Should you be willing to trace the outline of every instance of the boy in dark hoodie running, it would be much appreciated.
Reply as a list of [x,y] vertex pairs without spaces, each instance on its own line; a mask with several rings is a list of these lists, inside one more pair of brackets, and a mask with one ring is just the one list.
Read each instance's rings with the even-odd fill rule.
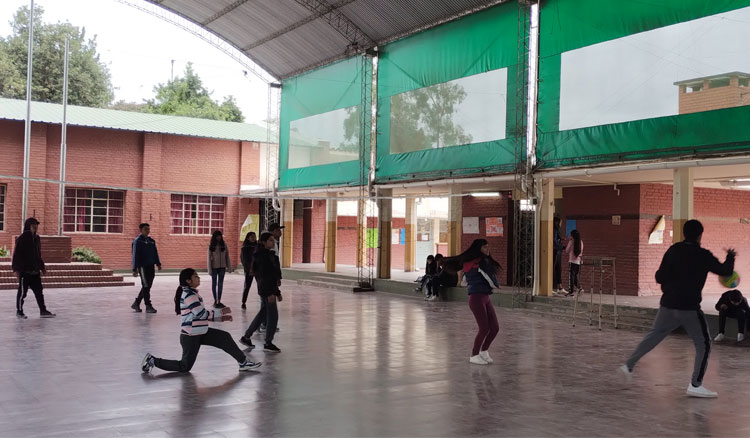
[[48,311],[45,305],[41,278],[41,274],[46,274],[46,269],[41,254],[41,245],[40,238],[37,233],[39,221],[32,217],[25,220],[23,233],[16,240],[12,260],[12,269],[19,280],[16,302],[16,314],[19,319],[28,319],[23,310],[23,304],[29,288],[33,291],[40,310],[40,318],[52,318],[57,315]]
[[696,352],[693,375],[690,383],[687,388],[687,395],[693,397],[713,398],[719,396],[716,392],[706,389],[702,384],[708,362],[711,341],[704,315],[700,307],[702,299],[702,291],[709,271],[723,277],[733,273],[736,253],[733,249],[727,249],[726,261],[722,263],[708,250],[700,247],[703,225],[698,220],[688,220],[683,227],[684,241],[672,245],[664,255],[660,266],[655,275],[656,281],[661,284],[663,294],[660,303],[660,307],[653,326],[620,370],[629,381],[637,361],[654,348],[669,334],[681,326],[693,340]]

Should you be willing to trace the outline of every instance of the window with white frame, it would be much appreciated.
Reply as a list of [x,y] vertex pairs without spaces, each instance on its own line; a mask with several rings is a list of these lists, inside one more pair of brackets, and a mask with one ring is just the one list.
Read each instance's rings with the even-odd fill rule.
[[0,184],[0,231],[4,231],[4,219],[5,205],[6,189],[6,185],[2,184]]
[[171,194],[171,224],[172,234],[210,235],[215,230],[223,230],[226,197]]
[[66,188],[63,221],[63,232],[72,232],[113,233],[123,233],[124,206],[124,198],[125,192],[121,191],[93,189],[71,188]]

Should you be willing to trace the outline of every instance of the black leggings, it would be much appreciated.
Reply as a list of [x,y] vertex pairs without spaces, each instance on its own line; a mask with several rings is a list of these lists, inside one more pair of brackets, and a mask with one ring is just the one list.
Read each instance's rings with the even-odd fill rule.
[[249,291],[252,285],[254,278],[254,276],[249,274],[250,273],[245,272],[245,278],[243,291],[242,296],[242,304],[246,304]]
[[245,355],[239,348],[228,332],[221,330],[212,328],[208,328],[207,333],[200,335],[193,336],[182,334],[180,336],[180,341],[183,351],[181,360],[170,360],[158,358],[154,358],[154,363],[155,367],[168,371],[186,372],[191,370],[196,360],[201,345],[209,345],[221,349],[229,354],[239,363],[243,363],[246,359]]
[[575,292],[574,287],[580,288],[579,273],[580,275],[580,265],[573,263],[569,263],[569,269],[570,267],[569,276],[569,293]]

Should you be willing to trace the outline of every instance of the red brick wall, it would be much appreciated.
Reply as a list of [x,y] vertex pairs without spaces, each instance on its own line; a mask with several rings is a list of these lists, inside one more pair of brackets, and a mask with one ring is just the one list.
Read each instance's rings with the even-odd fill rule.
[[[205,193],[238,194],[240,181],[257,185],[259,170],[259,149],[255,143],[242,142],[71,126],[68,131],[67,174],[68,186],[75,187],[76,182],[91,182],[107,185]],[[163,267],[177,269],[187,267],[205,268],[207,247],[211,236],[170,235],[170,194],[126,191],[123,234],[70,233],[73,246],[90,246],[100,255],[106,268],[130,269],[131,240],[138,234],[138,224],[143,221],[151,224],[152,235],[157,241]],[[34,124],[32,128],[32,147],[31,176],[58,179],[59,173],[60,125]],[[29,193],[29,215],[34,214],[41,222],[41,234],[57,234],[58,188],[57,184],[31,183]],[[21,176],[23,169],[23,122],[0,121],[0,173]],[[239,229],[248,212],[258,213],[258,201],[226,198],[224,230],[233,264],[239,263]],[[6,222],[4,231],[0,231],[0,244],[11,248],[11,238],[21,230],[21,210],[22,182],[0,179],[0,183],[7,185],[5,213]]]
[[[463,217],[479,217],[479,234],[466,234],[462,233],[461,240],[463,250],[467,249],[475,239],[482,238],[488,241],[492,257],[502,265],[502,271],[498,278],[502,284],[508,284],[508,236],[511,231],[508,227],[509,211],[509,205],[508,194],[503,192],[500,197],[482,197],[464,196],[462,202],[462,213]],[[504,228],[504,236],[486,236],[486,217],[502,217]]]

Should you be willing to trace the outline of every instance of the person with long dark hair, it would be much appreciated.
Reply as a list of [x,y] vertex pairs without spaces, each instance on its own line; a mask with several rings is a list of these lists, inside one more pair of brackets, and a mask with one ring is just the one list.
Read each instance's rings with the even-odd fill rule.
[[564,294],[567,293],[562,286],[561,276],[562,270],[561,265],[562,254],[565,248],[562,238],[562,234],[560,229],[561,225],[561,219],[559,216],[555,216],[553,220],[553,288],[556,293]]
[[214,300],[213,308],[221,308],[225,307],[221,302],[225,272],[232,272],[229,251],[225,242],[221,231],[215,230],[212,235],[207,254],[207,269],[212,281],[212,292]]
[[282,351],[272,343],[276,330],[278,319],[277,303],[283,300],[280,290],[282,275],[278,256],[274,253],[275,240],[271,232],[262,232],[259,240],[253,262],[253,271],[257,279],[257,285],[258,293],[262,299],[260,309],[242,337],[240,338],[240,342],[250,348],[255,348],[250,338],[260,327],[262,322],[266,323],[264,351],[277,353]]
[[565,251],[568,255],[569,263],[569,290],[566,296],[572,296],[579,292],[583,291],[581,287],[579,278],[580,274],[580,267],[582,262],[583,244],[580,234],[577,230],[571,230],[571,238],[568,242]]
[[241,307],[244,311],[246,309],[246,305],[248,294],[254,279],[254,274],[252,270],[252,265],[257,246],[257,240],[256,233],[251,231],[247,233],[242,245],[241,254],[241,261],[244,272],[244,284],[242,296]]
[[490,295],[500,287],[497,278],[497,274],[501,268],[500,264],[491,257],[487,239],[475,239],[470,247],[460,255],[446,259],[445,269],[454,272],[458,270],[463,271],[468,287],[469,306],[476,320],[478,327],[469,361],[473,364],[487,365],[494,362],[487,351],[499,331],[499,324],[495,310],[490,300]]
[[200,278],[195,270],[191,268],[185,268],[179,274],[179,286],[177,290],[180,295],[181,324],[180,341],[183,351],[181,360],[169,360],[155,357],[150,353],[146,354],[141,364],[141,368],[144,373],[149,373],[154,366],[166,371],[187,372],[191,370],[197,358],[201,345],[209,345],[221,349],[232,356],[238,363],[240,371],[249,371],[260,367],[262,363],[249,361],[234,341],[229,333],[225,331],[208,327],[209,321],[232,321],[231,309],[227,307],[220,308],[214,311],[209,311],[204,307],[202,298],[198,292]]

